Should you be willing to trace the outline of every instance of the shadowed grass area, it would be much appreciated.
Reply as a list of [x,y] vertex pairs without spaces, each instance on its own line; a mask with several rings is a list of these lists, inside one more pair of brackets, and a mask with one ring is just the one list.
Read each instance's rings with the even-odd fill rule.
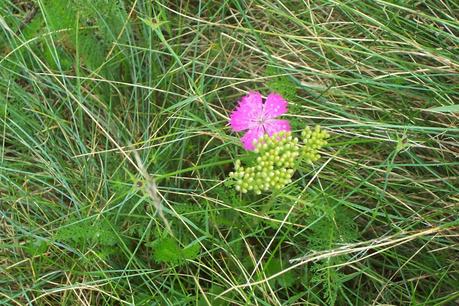
[[[0,5],[0,304],[14,305],[456,305],[459,300],[458,230],[459,222],[459,129],[458,125],[459,7],[456,1],[284,1],[244,0],[206,1],[84,0],[3,0]],[[237,136],[228,126],[228,117],[239,99],[251,89],[266,95],[275,90],[289,100],[289,118],[295,133],[319,123],[331,136],[317,163],[300,167],[289,186],[273,193],[239,194],[228,181],[236,159],[249,159]]]

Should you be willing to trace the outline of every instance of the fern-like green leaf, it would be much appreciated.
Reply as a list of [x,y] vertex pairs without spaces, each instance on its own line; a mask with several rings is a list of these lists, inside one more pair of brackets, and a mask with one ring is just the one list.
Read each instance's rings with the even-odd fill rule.
[[[323,197],[319,196],[314,200],[315,204],[311,209],[308,223],[312,224],[310,228],[310,232],[308,236],[309,248],[316,251],[328,250],[353,241],[358,237],[356,224],[348,210],[344,207],[338,204],[336,200],[330,196]],[[343,283],[347,276],[334,266],[345,262],[347,258],[343,256],[328,258],[316,263],[311,268],[312,275],[311,283],[320,288],[323,298],[327,301],[327,305],[335,305],[339,297],[338,294]]]
[[76,248],[80,248],[90,244],[95,244],[104,247],[114,246],[118,241],[118,237],[111,227],[110,223],[106,221],[96,221],[94,222],[90,220],[78,221],[72,220],[69,225],[65,225],[59,229],[55,236],[55,239],[62,241]]
[[297,95],[297,87],[295,83],[287,76],[283,75],[284,73],[274,67],[270,66],[265,71],[265,76],[271,77],[266,84],[269,89],[273,92],[276,92],[283,96],[287,101],[292,102],[296,101]]

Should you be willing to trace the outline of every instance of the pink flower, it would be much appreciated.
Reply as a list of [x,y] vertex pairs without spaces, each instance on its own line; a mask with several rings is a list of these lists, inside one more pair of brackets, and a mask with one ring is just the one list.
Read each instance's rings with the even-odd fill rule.
[[290,131],[291,129],[288,120],[283,120],[273,119],[287,112],[287,102],[279,94],[273,93],[269,94],[264,104],[260,92],[249,92],[249,94],[243,97],[239,102],[237,109],[233,111],[230,117],[230,124],[233,130],[236,132],[248,130],[241,140],[246,150],[254,150],[254,141],[258,139],[265,134],[271,136],[276,133],[282,131]]

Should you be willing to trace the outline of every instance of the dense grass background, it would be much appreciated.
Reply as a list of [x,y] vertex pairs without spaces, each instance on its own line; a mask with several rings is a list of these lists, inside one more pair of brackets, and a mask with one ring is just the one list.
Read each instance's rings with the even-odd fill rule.
[[[227,0],[217,1],[75,0],[2,0],[0,8],[0,304],[15,305],[456,305],[459,301],[459,158],[458,96],[459,40],[459,2],[447,0],[304,1]],[[320,123],[332,136],[318,164],[299,169],[292,184],[275,194],[239,195],[226,182],[234,160],[246,156],[237,136],[227,126],[228,116],[239,98],[249,90],[281,92],[290,102],[289,118],[296,131]]]

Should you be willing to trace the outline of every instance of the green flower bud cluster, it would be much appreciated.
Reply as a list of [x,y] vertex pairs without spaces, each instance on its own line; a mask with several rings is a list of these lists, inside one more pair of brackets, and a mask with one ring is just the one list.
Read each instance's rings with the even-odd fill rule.
[[230,173],[230,177],[235,180],[235,189],[244,193],[252,191],[259,195],[263,191],[280,189],[290,182],[295,170],[300,151],[298,144],[298,138],[292,137],[291,132],[282,131],[271,136],[265,135],[257,140],[254,144],[255,148],[255,153],[259,153],[256,159],[256,165],[251,167],[242,167],[239,159],[235,164],[235,171]]
[[303,145],[302,155],[304,160],[309,163],[312,163],[318,160],[320,156],[318,152],[321,148],[327,144],[327,140],[326,139],[330,137],[327,131],[321,130],[320,126],[316,125],[313,131],[311,128],[307,127],[302,131],[302,135],[304,146]]

